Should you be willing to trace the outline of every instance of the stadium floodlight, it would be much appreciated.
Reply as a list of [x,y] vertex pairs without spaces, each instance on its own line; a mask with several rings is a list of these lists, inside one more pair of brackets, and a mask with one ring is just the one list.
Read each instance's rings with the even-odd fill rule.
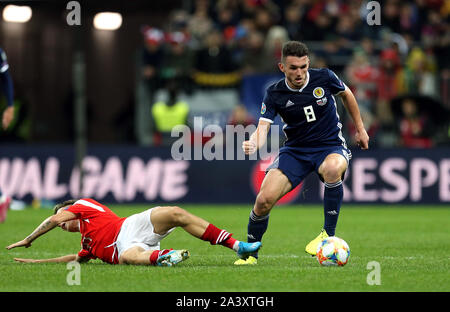
[[27,6],[8,5],[4,7],[3,12],[3,19],[8,22],[23,23],[27,22],[31,19],[32,15],[32,11],[31,7]]
[[120,13],[110,12],[102,12],[96,14],[93,21],[95,29],[108,30],[115,30],[119,28],[121,26],[122,22],[122,16]]

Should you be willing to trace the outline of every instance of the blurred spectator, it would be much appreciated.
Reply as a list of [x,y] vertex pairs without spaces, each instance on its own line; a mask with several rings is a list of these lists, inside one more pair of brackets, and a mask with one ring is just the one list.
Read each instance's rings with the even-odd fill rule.
[[273,25],[275,25],[275,19],[272,15],[270,11],[264,8],[261,8],[257,9],[254,16],[256,28],[260,31],[266,34]]
[[368,60],[372,65],[376,65],[377,63],[377,58],[376,54],[373,40],[367,37],[363,37],[360,42],[361,48],[367,56]]
[[399,26],[401,34],[410,34],[414,40],[420,40],[420,33],[421,29],[420,28],[418,11],[416,5],[412,3],[402,3],[399,14]]
[[192,89],[192,85],[191,81],[193,62],[193,54],[192,50],[188,48],[187,44],[189,39],[185,33],[179,31],[175,31],[166,35],[166,41],[168,44],[165,50],[164,56],[161,68],[161,77],[164,81],[176,79],[181,90],[185,91],[187,93],[191,93]]
[[171,132],[174,127],[182,125],[186,125],[188,119],[189,109],[189,104],[183,101],[178,101],[179,82],[174,79],[168,81],[166,86],[168,94],[168,98],[167,101],[159,101],[153,104],[151,111],[155,126],[155,137],[154,139],[155,145],[170,145],[174,140],[171,136]]
[[245,127],[249,125],[253,125],[255,124],[255,120],[248,112],[245,106],[243,105],[237,105],[232,112],[230,118],[228,122],[229,125],[242,125]]
[[421,48],[415,47],[410,53],[406,62],[406,65],[403,69],[399,77],[398,85],[400,94],[416,94],[427,95],[435,98],[438,95],[437,90],[437,84],[436,77],[434,72],[435,66],[433,59],[427,56]]
[[267,21],[266,18],[270,16],[270,19],[274,18],[273,22],[278,22],[278,14],[279,8],[273,1],[269,0],[241,0],[241,12],[244,17],[249,18],[249,17],[254,18],[258,16],[258,14],[264,11],[269,13],[269,15],[265,14],[260,15],[260,19],[261,18]]
[[375,101],[376,93],[376,83],[377,73],[376,68],[369,63],[367,56],[362,49],[356,49],[353,55],[353,57],[346,69],[346,75],[349,85],[358,101],[360,109],[369,112],[373,112],[373,102]]
[[401,72],[401,66],[398,54],[394,49],[387,49],[382,51],[380,57],[380,62],[377,75],[377,95],[378,97],[375,110],[376,112],[376,116],[380,122],[384,125],[393,123],[393,116],[390,104],[391,100],[398,95],[398,87],[396,83]]
[[407,98],[402,101],[402,110],[403,116],[400,122],[400,145],[405,147],[416,148],[428,148],[432,147],[432,143],[431,136],[432,134],[430,121],[425,114],[419,114],[417,104],[414,100]]
[[170,32],[181,32],[185,34],[189,34],[189,22],[190,16],[188,12],[184,10],[176,10],[171,13],[171,14],[167,31]]
[[224,44],[224,40],[221,32],[217,30],[214,30],[209,33],[205,39],[205,44],[203,48],[197,51],[195,58],[194,80],[197,85],[201,87],[212,87],[216,88],[225,87],[236,87],[239,82],[240,82],[241,76],[236,65],[233,61],[232,54],[228,47]]
[[436,57],[437,67],[440,72],[437,78],[439,79],[440,83],[440,97],[446,107],[450,109],[450,54],[450,26],[447,27],[449,28],[446,33],[446,34],[439,38],[436,44],[433,48],[433,51]]
[[226,43],[229,49],[231,50],[233,62],[239,67],[242,67],[244,55],[247,48],[248,42],[249,32],[245,26],[241,25],[226,28],[225,35]]
[[287,6],[284,12],[284,26],[288,33],[288,35],[291,40],[296,40],[300,41],[303,40],[303,36],[302,32],[303,30],[302,23],[303,11],[301,6],[292,4]]
[[400,15],[400,9],[397,0],[386,0],[381,7],[382,11],[382,16],[381,18],[383,27],[387,27],[390,31],[397,33],[401,31],[399,15]]
[[336,27],[336,31],[337,35],[343,39],[345,39],[348,41],[356,41],[360,39],[361,35],[359,31],[358,24],[358,20],[356,20],[350,15],[343,15],[338,19]]
[[209,33],[213,30],[214,26],[213,20],[210,18],[209,11],[209,0],[195,0],[195,10],[189,20],[188,24],[188,28],[189,32],[192,37],[192,44],[194,49],[201,48],[204,41],[208,33]]
[[271,62],[267,62],[268,57],[267,55],[267,51],[265,48],[265,38],[263,34],[258,31],[251,31],[248,36],[247,45],[244,51],[243,59],[242,63],[243,69],[243,74],[268,73],[273,72],[277,70]]
[[271,27],[268,32],[265,42],[265,50],[267,57],[266,61],[268,62],[268,66],[272,67],[272,71],[277,71],[277,65],[280,61],[282,52],[282,47],[283,43],[289,40],[288,34],[286,30],[283,26],[276,25]]
[[322,41],[326,40],[329,35],[335,33],[332,31],[333,25],[333,21],[330,16],[324,13],[321,13],[315,17],[311,17],[311,14],[308,14],[309,20],[311,24],[307,29],[305,29],[306,40],[317,41]]
[[159,76],[160,66],[162,62],[163,56],[163,52],[162,45],[164,41],[164,33],[159,29],[152,27],[147,27],[147,26],[143,28],[144,42],[144,48],[142,57],[143,59],[143,69],[142,73],[144,78],[151,93],[153,93],[159,86]]
[[401,59],[404,60],[407,56],[409,52],[410,48],[410,37],[401,35],[397,33],[395,33],[388,29],[384,28],[379,32],[382,46],[390,47],[396,51]]
[[236,8],[236,4],[234,4],[229,1],[217,1],[215,8],[216,12],[216,17],[215,19],[216,25],[221,31],[225,31],[228,27],[235,27],[239,22],[240,17]]

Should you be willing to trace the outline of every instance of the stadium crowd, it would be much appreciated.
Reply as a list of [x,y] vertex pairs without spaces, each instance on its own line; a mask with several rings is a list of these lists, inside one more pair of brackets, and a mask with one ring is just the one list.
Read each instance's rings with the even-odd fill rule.
[[[189,93],[197,88],[208,90],[234,88],[239,91],[241,80],[248,75],[277,73],[282,44],[289,40],[301,40],[309,46],[311,54],[311,67],[328,67],[337,73],[355,93],[373,146],[399,146],[424,148],[449,144],[450,74],[450,18],[450,2],[442,0],[387,0],[382,2],[380,25],[370,26],[367,22],[367,1],[313,0],[292,0],[288,1],[266,0],[193,0],[188,8],[172,11],[164,27],[147,26],[142,28],[144,46],[142,60],[142,76],[152,94],[157,90],[175,82],[180,91]],[[253,116],[245,116],[245,108],[237,104],[239,120],[232,113],[233,123],[248,122]],[[347,134],[351,135],[353,130],[344,113],[340,115],[346,125]]]

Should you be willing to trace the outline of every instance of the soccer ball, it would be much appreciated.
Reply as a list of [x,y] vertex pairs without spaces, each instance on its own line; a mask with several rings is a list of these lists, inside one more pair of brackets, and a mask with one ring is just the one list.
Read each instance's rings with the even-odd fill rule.
[[333,236],[324,239],[318,246],[316,256],[320,264],[324,266],[344,266],[348,261],[350,254],[350,249],[347,243],[343,239]]

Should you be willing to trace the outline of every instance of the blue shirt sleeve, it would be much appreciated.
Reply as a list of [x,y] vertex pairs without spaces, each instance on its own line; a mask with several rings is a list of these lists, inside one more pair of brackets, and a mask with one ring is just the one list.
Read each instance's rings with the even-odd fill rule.
[[13,103],[13,84],[12,79],[9,72],[9,65],[7,62],[6,55],[3,50],[0,49],[0,81],[2,89],[3,92],[7,100],[7,105],[12,107]]
[[342,82],[344,81],[340,80],[334,72],[330,70],[328,70],[329,80],[329,87],[333,95],[334,95],[340,92],[345,91],[346,85]]
[[268,121],[273,122],[277,114],[277,112],[275,108],[275,104],[272,100],[268,91],[267,90],[261,106],[261,112],[260,119],[262,119]]

